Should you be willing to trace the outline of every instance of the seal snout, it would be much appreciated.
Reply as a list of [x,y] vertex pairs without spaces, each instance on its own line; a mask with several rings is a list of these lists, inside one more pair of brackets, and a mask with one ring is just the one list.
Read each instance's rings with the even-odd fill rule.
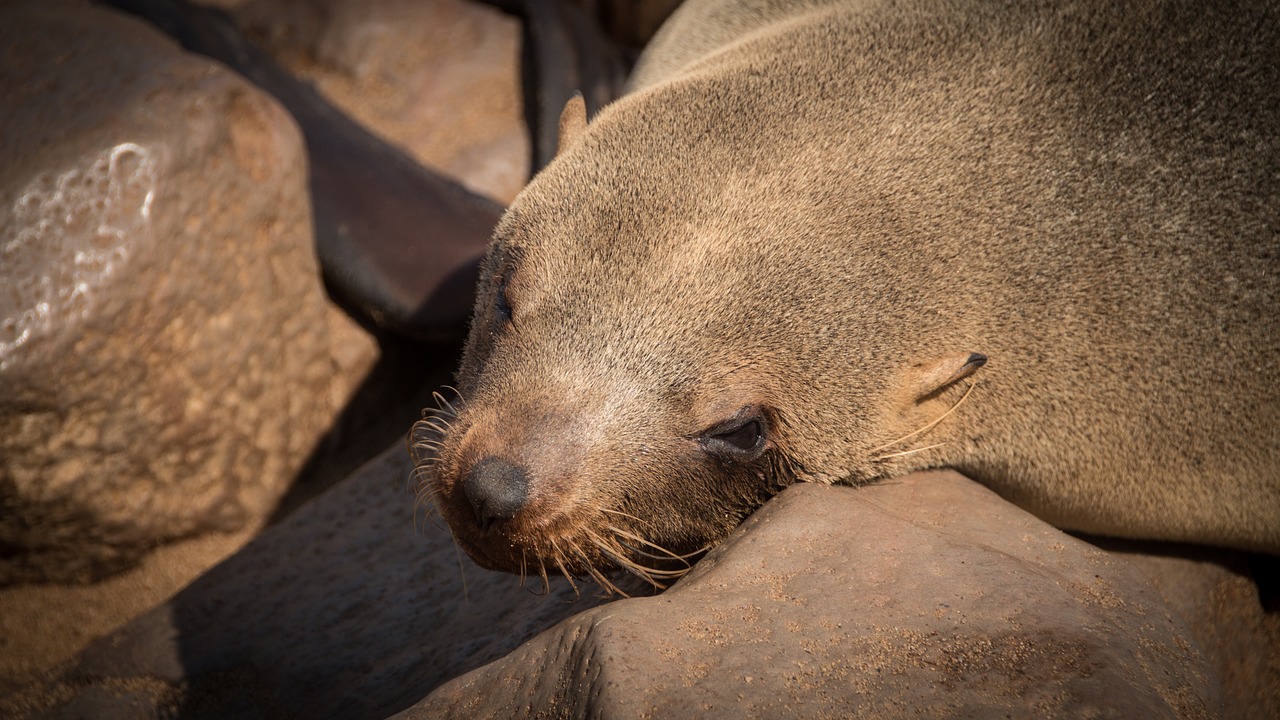
[[477,521],[482,529],[487,530],[493,522],[511,520],[524,506],[528,497],[529,484],[527,474],[523,468],[499,457],[489,456],[477,462],[463,480],[463,490],[474,511]]

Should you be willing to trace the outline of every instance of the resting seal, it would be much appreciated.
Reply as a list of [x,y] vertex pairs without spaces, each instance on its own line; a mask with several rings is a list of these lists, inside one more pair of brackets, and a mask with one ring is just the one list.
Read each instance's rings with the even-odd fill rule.
[[511,571],[584,573],[622,566],[638,572],[713,544],[780,488],[797,481],[865,484],[926,467],[952,466],[1061,528],[1125,537],[1182,541],[1280,553],[1280,37],[1277,4],[1076,3],[692,1],[677,12],[647,49],[625,95],[589,122],[573,102],[564,113],[560,154],[509,207],[486,255],[458,386],[460,399],[417,425],[411,441],[423,484],[465,550],[484,566]]

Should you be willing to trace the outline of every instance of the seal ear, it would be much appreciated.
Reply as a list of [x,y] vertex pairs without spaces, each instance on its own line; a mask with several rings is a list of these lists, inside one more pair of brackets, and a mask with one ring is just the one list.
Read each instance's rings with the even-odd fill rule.
[[986,364],[988,357],[979,353],[955,353],[925,363],[916,369],[912,378],[912,394],[918,402],[971,375]]
[[560,116],[558,130],[558,142],[556,156],[558,156],[568,149],[579,136],[587,124],[585,102],[581,92],[576,92],[567,102]]

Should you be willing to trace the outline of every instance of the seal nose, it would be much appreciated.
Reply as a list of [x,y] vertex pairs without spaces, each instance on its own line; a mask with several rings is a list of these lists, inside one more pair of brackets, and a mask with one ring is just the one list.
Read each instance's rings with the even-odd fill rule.
[[462,483],[464,492],[472,506],[478,523],[487,530],[494,521],[511,520],[525,503],[528,495],[528,480],[523,468],[498,457],[487,457],[476,463]]

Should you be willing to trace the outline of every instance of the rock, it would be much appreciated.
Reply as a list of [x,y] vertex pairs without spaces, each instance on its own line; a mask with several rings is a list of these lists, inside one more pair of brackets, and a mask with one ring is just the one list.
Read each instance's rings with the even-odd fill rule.
[[0,173],[0,323],[0,581],[84,581],[118,569],[164,540],[252,526],[269,513],[334,415],[333,373],[323,292],[312,247],[304,158],[296,127],[274,101],[215,65],[184,53],[144,24],[80,2],[20,1],[0,8],[0,143],[5,161]]
[[[165,604],[90,647],[60,674],[0,705],[0,715],[68,717],[99,710],[149,717],[164,709],[187,718],[314,716],[375,719],[403,709],[402,718],[567,716],[744,717],[1060,715],[1205,717],[1244,704],[1255,685],[1239,685],[1171,607],[1157,586],[1177,582],[1191,603],[1216,603],[1219,618],[1261,614],[1255,598],[1214,595],[1218,565],[1186,566],[1169,576],[1059,532],[953,472],[928,473],[865,489],[796,485],[771,502],[670,590],[659,596],[602,602],[589,585],[578,599],[566,582],[552,580],[546,597],[518,589],[517,577],[480,570],[455,548],[445,526],[412,510],[406,454],[399,445],[290,516]],[[1229,649],[1246,656],[1266,653],[1256,637]]]
[[791,487],[756,514],[687,577],[660,597],[629,599],[583,613],[539,636],[502,660],[448,683],[397,718],[638,717],[764,718],[887,717],[1217,717],[1222,710],[1219,686],[1189,632],[1135,566],[1045,524],[955,473],[939,471],[862,489],[805,485]]
[[251,529],[233,533],[214,533],[172,542],[156,548],[140,559],[138,566],[89,585],[47,583],[15,585],[0,589],[0,698],[30,683],[54,666],[73,657],[92,641],[109,633],[133,618],[163,602],[219,561],[232,554],[251,539]]
[[474,304],[474,292],[479,260],[502,210],[500,205],[419,164],[400,149],[370,133],[305,82],[298,80],[255,44],[246,39],[226,13],[176,0],[103,0],[114,7],[148,20],[180,41],[185,49],[216,59],[277,99],[297,120],[307,144],[317,250],[327,287],[340,304],[369,326],[414,340],[445,344],[461,339]]
[[306,716],[380,718],[403,709],[446,680],[506,654],[535,633],[602,600],[588,586],[579,598],[565,580],[552,580],[547,593],[540,578],[529,580],[523,590],[516,576],[483,571],[457,550],[445,525],[417,510],[406,480],[412,468],[403,445],[399,443],[352,476],[265,531],[247,547],[162,605],[89,647],[55,682],[32,686],[0,706],[0,716],[74,717],[87,708],[138,708],[136,717],[150,717],[160,708],[180,708],[182,718]]
[[277,60],[296,75],[311,82],[329,100],[383,138],[399,146],[424,165],[460,180],[468,189],[507,204],[523,186],[529,176],[530,146],[524,124],[520,78],[520,27],[517,19],[478,3],[459,0],[391,0],[370,4],[327,0],[305,4],[283,0],[258,0],[240,5],[235,12],[236,21]]
[[1280,717],[1280,608],[1264,606],[1260,585],[1268,576],[1275,581],[1277,559],[1258,556],[1251,557],[1214,548],[1165,546],[1156,543],[1095,539],[1098,543],[1144,570],[1169,607],[1185,621],[1223,686],[1224,709],[1222,717],[1244,720],[1272,720]]

